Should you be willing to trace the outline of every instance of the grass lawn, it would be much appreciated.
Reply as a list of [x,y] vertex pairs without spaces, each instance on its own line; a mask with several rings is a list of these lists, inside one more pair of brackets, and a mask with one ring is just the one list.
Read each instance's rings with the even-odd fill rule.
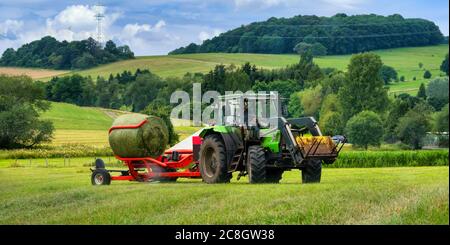
[[114,182],[109,186],[90,186],[90,172],[87,166],[82,167],[82,163],[90,160],[84,159],[75,167],[46,168],[38,167],[12,168],[0,163],[0,224],[449,224],[449,167],[416,167],[353,169],[324,169],[322,183],[303,185],[298,171],[285,172],[281,184],[268,184],[250,185],[245,178],[228,184],[207,185],[196,179],[181,180],[176,183],[142,183],[123,181]]

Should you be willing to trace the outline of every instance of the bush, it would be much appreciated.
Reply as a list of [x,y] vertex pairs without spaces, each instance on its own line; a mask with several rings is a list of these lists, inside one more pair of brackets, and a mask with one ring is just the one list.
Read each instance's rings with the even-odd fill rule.
[[54,146],[42,146],[31,149],[4,150],[0,150],[0,159],[25,159],[48,158],[78,157],[85,157],[108,156],[112,156],[113,154],[110,147],[106,146],[100,147],[78,144],[66,144],[68,145]]
[[43,142],[47,142],[51,140],[54,128],[52,122],[40,120],[38,114],[49,109],[50,104],[46,101],[44,101],[45,95],[44,89],[38,83],[34,83],[30,77],[22,76],[17,76],[13,77],[0,75],[0,148],[17,148],[32,147]]
[[441,110],[443,106],[447,104],[449,100],[449,82],[448,77],[440,77],[433,79],[428,85],[426,93],[427,97],[427,101],[436,111],[440,111]]
[[383,125],[381,119],[375,112],[369,111],[362,111],[356,115],[351,118],[347,123],[346,130],[345,130],[350,142],[357,147],[363,147],[367,149],[369,145],[378,146],[380,145],[383,134]]
[[448,77],[449,73],[449,54],[447,53],[444,60],[442,62],[440,68],[441,71],[445,72],[445,73]]
[[434,128],[435,131],[440,132],[448,132],[449,130],[449,104],[448,104],[444,106],[441,111],[436,113],[435,123]]
[[430,79],[432,76],[431,72],[428,70],[427,69],[424,73],[423,77],[426,79]]
[[403,151],[344,151],[340,153],[335,163],[330,165],[324,165],[333,168],[363,168],[378,167],[423,166],[448,166],[449,162],[448,158],[449,154],[448,150],[424,150],[416,151],[407,150]]
[[392,67],[386,65],[382,65],[382,66],[379,72],[380,77],[383,79],[385,85],[387,85],[391,83],[393,81],[397,81],[398,79],[398,75],[395,69]]
[[431,129],[430,116],[431,108],[424,103],[419,103],[412,109],[407,112],[404,116],[400,118],[397,126],[395,130],[399,139],[404,143],[410,145],[414,149],[418,149],[422,148],[423,140],[427,132]]

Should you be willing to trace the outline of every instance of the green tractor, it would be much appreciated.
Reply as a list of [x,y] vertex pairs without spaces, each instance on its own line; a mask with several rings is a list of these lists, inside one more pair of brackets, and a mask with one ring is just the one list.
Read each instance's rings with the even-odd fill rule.
[[[346,141],[345,136],[323,136],[315,119],[311,117],[285,119],[281,115],[285,108],[281,104],[279,99],[271,94],[259,94],[253,98],[241,95],[223,96],[218,108],[227,108],[230,113],[222,117],[221,123],[204,128],[199,134],[203,140],[198,154],[199,162],[199,168],[203,181],[207,183],[226,183],[230,181],[233,172],[239,171],[237,179],[247,175],[250,183],[277,183],[281,180],[283,172],[295,169],[301,169],[302,183],[311,183],[320,182],[323,163],[330,164],[334,162]],[[258,103],[259,99],[266,103],[265,107],[275,110],[276,116],[268,118],[264,121],[260,118],[249,114],[249,103]],[[244,103],[236,103],[241,100]]]

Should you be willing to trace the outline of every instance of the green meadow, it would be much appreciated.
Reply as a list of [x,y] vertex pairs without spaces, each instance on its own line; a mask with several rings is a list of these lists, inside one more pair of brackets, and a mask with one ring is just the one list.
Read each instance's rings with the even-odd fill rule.
[[250,185],[245,178],[237,182],[234,178],[230,184],[207,185],[196,179],[188,179],[180,180],[175,183],[143,183],[124,181],[117,181],[108,186],[91,186],[89,164],[94,160],[85,158],[78,161],[73,158],[70,166],[62,167],[62,160],[59,167],[9,167],[0,163],[0,224],[445,224],[449,225],[449,167],[411,167],[389,168],[339,169],[324,169],[321,184],[301,184],[300,171],[286,171],[280,184],[268,184]]

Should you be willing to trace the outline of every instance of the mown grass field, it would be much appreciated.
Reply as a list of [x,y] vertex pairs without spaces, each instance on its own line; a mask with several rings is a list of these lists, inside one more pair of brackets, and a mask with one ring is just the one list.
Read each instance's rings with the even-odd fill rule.
[[51,102],[51,109],[42,114],[41,118],[43,119],[52,121],[56,129],[69,130],[106,130],[110,127],[112,122],[112,118],[98,108],[80,107],[72,104],[64,103],[57,103]]
[[81,163],[89,163],[89,158],[79,161],[77,167],[60,167],[39,167],[11,168],[0,164],[0,224],[449,224],[449,167],[416,167],[353,169],[324,169],[322,183],[302,185],[299,171],[286,172],[280,185],[268,184],[250,185],[245,178],[226,184],[207,185],[196,179],[181,180],[176,183],[142,183],[123,181],[114,182],[109,186],[90,186],[90,170]]
[[25,75],[29,76],[34,79],[47,79],[53,76],[56,76],[67,73],[70,71],[60,70],[40,69],[36,68],[32,68],[12,67],[0,67],[0,74],[14,75],[16,76],[21,75]]

